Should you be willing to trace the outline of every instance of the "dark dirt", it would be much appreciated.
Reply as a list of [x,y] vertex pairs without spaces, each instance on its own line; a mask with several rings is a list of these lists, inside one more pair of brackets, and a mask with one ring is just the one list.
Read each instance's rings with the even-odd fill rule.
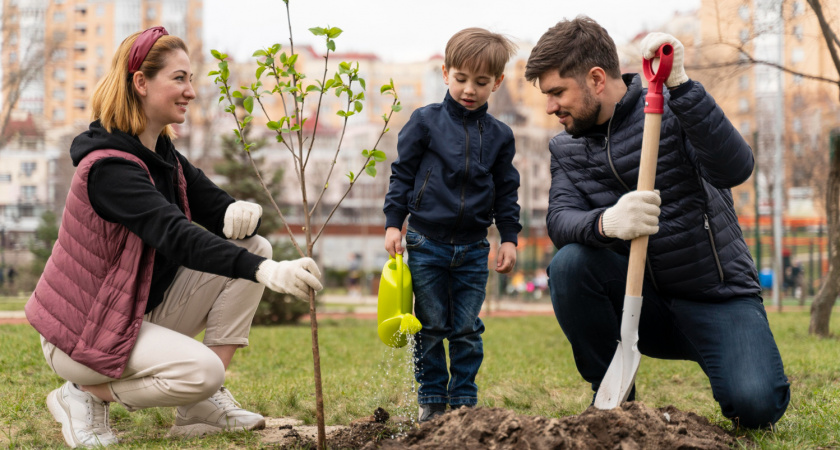
[[[535,449],[627,450],[646,449],[729,449],[737,443],[736,438],[697,414],[681,411],[672,406],[654,409],[637,402],[629,402],[613,410],[601,410],[591,407],[579,415],[557,418],[519,415],[509,410],[494,408],[458,409],[414,428],[394,439],[400,426],[386,419],[387,412],[380,409],[373,416],[358,420],[327,435],[327,446],[334,449],[390,450],[395,449]],[[298,447],[310,445],[314,448],[314,442],[302,438],[295,443]]]

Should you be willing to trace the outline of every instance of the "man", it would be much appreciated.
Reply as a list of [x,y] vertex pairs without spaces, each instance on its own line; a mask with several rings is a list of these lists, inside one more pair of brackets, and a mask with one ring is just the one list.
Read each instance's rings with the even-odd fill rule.
[[547,96],[547,113],[556,115],[565,130],[550,141],[552,183],[547,218],[548,233],[558,250],[548,270],[550,292],[557,320],[571,344],[579,373],[597,391],[616,350],[623,301],[630,239],[650,235],[639,332],[639,351],[650,357],[696,361],[709,377],[713,393],[724,414],[738,426],[753,428],[770,427],[782,416],[789,402],[790,392],[782,361],[766,318],[756,270],[738,224],[730,189],[748,179],[753,169],[752,151],[700,83],[688,79],[683,67],[684,51],[682,44],[669,34],[653,33],[642,40],[643,57],[650,59],[664,42],[674,46],[673,68],[667,80],[655,187],[659,191],[636,191],[644,120],[644,90],[638,74],[621,75],[614,42],[599,24],[584,16],[560,22],[545,33],[531,52],[524,75]]

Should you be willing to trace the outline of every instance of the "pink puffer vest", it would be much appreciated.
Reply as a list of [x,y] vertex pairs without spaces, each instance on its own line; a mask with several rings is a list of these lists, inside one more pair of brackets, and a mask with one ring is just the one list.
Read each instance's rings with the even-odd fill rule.
[[[80,163],[73,178],[63,214],[58,238],[40,280],[25,308],[28,321],[45,338],[76,361],[106,376],[120,379],[137,338],[149,293],[154,262],[155,250],[144,245],[141,238],[121,225],[104,220],[93,210],[88,193],[88,176],[91,166],[98,160],[108,157],[120,157],[135,162],[149,172],[148,167],[138,157],[119,150],[96,150],[87,155]],[[186,182],[180,164],[178,170],[178,193],[188,219],[190,215],[186,194]]]

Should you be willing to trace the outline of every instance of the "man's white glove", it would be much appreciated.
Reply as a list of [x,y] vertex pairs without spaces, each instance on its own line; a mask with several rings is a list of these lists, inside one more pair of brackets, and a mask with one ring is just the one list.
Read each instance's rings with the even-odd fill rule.
[[319,292],[323,287],[319,280],[321,273],[314,260],[310,258],[301,258],[296,260],[282,261],[265,260],[260,264],[256,273],[256,280],[275,292],[290,294],[302,300],[309,300],[309,288]]
[[640,236],[651,235],[659,231],[659,219],[661,199],[658,191],[633,191],[622,196],[614,206],[605,210],[602,216],[602,226],[604,234],[608,237],[618,238],[624,240],[631,240]]
[[224,235],[230,239],[242,239],[254,233],[262,213],[262,208],[259,204],[243,201],[237,201],[229,205],[225,213],[223,231]]
[[654,32],[649,34],[642,40],[641,45],[642,54],[643,58],[649,60],[654,58],[655,52],[665,43],[670,43],[674,51],[672,66],[670,74],[664,83],[667,87],[672,88],[689,81],[684,69],[684,47],[682,43],[674,37],[668,34],[659,32]]

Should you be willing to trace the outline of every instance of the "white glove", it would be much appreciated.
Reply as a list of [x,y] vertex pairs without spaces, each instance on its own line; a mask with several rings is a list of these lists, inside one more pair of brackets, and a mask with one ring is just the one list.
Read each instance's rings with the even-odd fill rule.
[[259,204],[243,201],[237,201],[229,205],[225,213],[223,231],[224,235],[230,239],[242,239],[254,233],[262,213],[262,208]]
[[640,236],[651,235],[660,231],[658,227],[661,199],[658,191],[633,191],[622,196],[614,206],[605,210],[602,216],[602,223],[603,231],[606,236],[627,240],[631,240]]
[[[684,69],[684,47],[681,42],[671,35],[659,32],[654,32],[649,34],[642,40],[641,45],[642,55],[644,59],[650,59],[654,58],[655,52],[665,43],[670,43],[673,47],[674,52],[671,71],[669,77],[665,80],[665,85],[670,88],[678,86],[689,80]],[[654,68],[658,68],[657,64]]]
[[309,288],[319,292],[323,287],[319,280],[321,273],[314,260],[310,258],[301,258],[296,260],[282,261],[265,260],[260,264],[256,273],[256,280],[275,292],[291,294],[302,300],[309,300]]

